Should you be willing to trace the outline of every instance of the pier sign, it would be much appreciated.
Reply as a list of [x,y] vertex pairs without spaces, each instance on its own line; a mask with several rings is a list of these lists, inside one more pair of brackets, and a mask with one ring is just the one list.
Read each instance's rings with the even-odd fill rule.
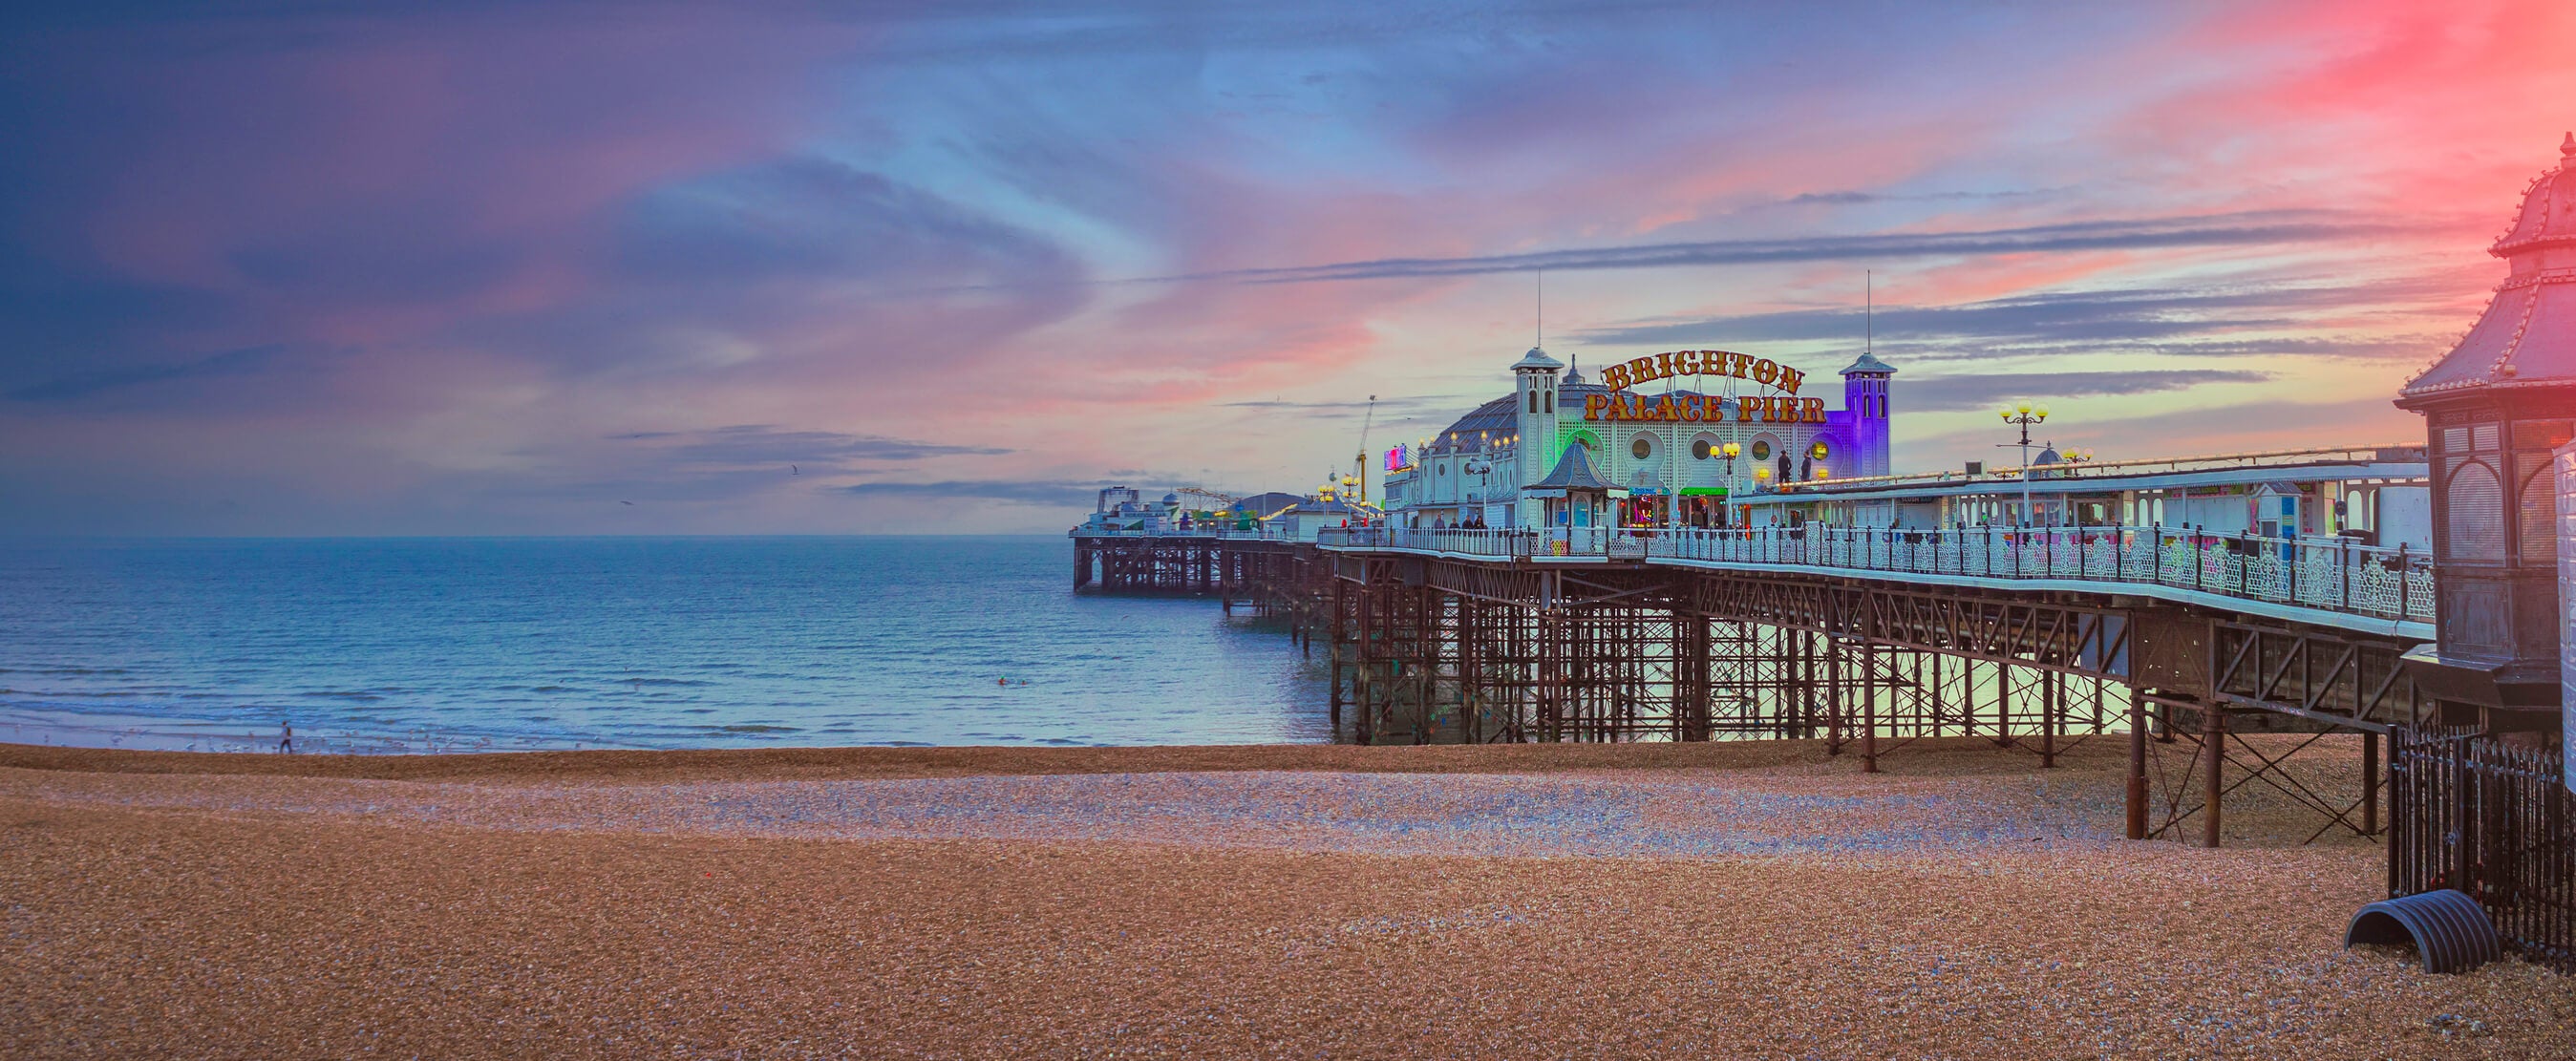
[[1803,381],[1804,373],[1772,361],[1723,350],[1686,350],[1655,354],[1608,366],[1602,373],[1602,384],[1612,392],[1621,391],[1632,385],[1681,376],[1714,376],[1747,379],[1767,387],[1775,387],[1784,394],[1795,395]]
[[[1618,392],[1586,394],[1583,418],[1588,421],[1693,422],[1718,422],[1726,419],[1720,397],[1691,394],[1650,395]],[[1827,423],[1827,414],[1821,399],[1783,396],[1746,396],[1738,398],[1736,421],[1768,423]]]

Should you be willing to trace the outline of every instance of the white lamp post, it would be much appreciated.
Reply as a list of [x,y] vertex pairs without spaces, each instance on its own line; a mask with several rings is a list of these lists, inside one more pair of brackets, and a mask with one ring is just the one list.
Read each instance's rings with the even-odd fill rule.
[[2019,442],[2005,445],[2018,445],[2021,452],[2020,464],[2023,507],[2020,515],[2025,526],[2034,522],[2030,489],[2030,470],[2028,449],[2031,443],[2029,427],[2045,421],[2049,412],[2044,405],[2035,407],[2025,400],[2001,411],[2000,416],[2006,423],[2019,426]]

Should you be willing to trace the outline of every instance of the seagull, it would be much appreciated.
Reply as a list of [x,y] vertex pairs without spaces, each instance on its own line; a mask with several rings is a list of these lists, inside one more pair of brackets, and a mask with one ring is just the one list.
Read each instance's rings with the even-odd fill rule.
[[631,506],[635,504],[630,500],[622,500],[621,503],[623,505]]
[[795,464],[791,464],[791,475],[795,475],[800,474]]

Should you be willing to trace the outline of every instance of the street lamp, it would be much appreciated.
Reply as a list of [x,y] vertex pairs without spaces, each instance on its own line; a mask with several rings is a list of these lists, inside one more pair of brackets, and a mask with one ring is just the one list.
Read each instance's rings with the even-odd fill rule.
[[2049,412],[2044,405],[2035,407],[2026,400],[2000,411],[2000,416],[2005,422],[2019,427],[2018,443],[1998,444],[2006,446],[2018,445],[2021,451],[2020,469],[2023,488],[2023,506],[2021,513],[2025,525],[2034,522],[2032,514],[2030,488],[2030,474],[2028,448],[2031,443],[2029,427],[2045,421]]

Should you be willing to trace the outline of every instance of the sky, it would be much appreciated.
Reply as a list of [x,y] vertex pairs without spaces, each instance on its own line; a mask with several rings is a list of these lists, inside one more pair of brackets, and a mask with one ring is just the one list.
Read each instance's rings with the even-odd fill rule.
[[1105,485],[1304,490],[1352,462],[1374,394],[1369,448],[1422,438],[1510,386],[1507,366],[1535,341],[1583,367],[1674,348],[1738,349],[1830,378],[1868,343],[1895,368],[1895,466],[1928,471],[2001,455],[2000,403],[2046,402],[2045,440],[2115,459],[2421,439],[2390,398],[2473,322],[2504,268],[2484,252],[2576,119],[2576,5],[2557,0],[2189,4],[986,4],[927,4],[100,4],[0,14],[0,535],[322,535],[1062,532]]

